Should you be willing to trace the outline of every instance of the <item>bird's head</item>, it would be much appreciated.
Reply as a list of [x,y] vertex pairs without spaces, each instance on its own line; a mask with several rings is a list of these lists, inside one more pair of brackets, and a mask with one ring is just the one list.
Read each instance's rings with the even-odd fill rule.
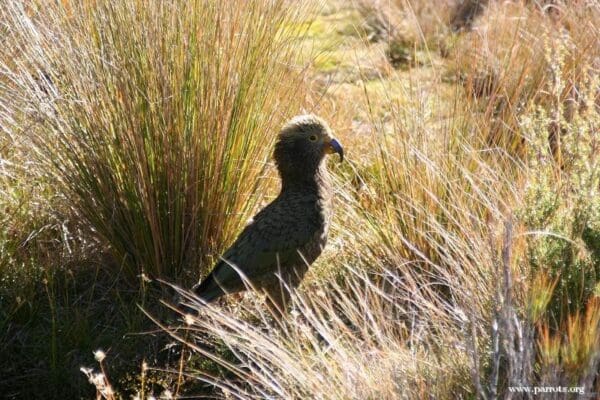
[[291,177],[301,178],[314,176],[322,162],[327,154],[337,153],[340,157],[340,162],[343,161],[343,149],[340,143],[334,138],[331,130],[325,121],[314,115],[301,115],[293,118],[284,126],[279,134],[275,148],[274,157],[282,178]]

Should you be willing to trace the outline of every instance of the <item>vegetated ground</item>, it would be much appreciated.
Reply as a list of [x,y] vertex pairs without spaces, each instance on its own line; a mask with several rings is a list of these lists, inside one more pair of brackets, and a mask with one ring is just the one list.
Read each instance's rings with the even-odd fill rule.
[[[93,157],[64,160],[54,152],[48,165],[39,134],[29,136],[31,114],[18,114],[30,107],[40,112],[39,95],[12,96],[28,85],[39,85],[38,64],[12,62],[10,50],[0,53],[0,211],[0,391],[2,398],[59,398],[172,395],[256,398],[530,398],[514,388],[541,386],[570,387],[571,393],[546,395],[550,398],[572,398],[600,391],[600,221],[598,145],[600,114],[598,3],[493,2],[475,12],[450,1],[331,1],[305,14],[305,21],[287,20],[285,30],[295,34],[285,45],[298,50],[280,99],[260,106],[218,105],[233,120],[246,113],[275,112],[269,131],[251,138],[258,143],[271,143],[279,122],[298,112],[315,112],[329,121],[346,150],[348,162],[332,166],[336,184],[336,214],[328,247],[307,278],[287,320],[281,326],[266,314],[259,296],[238,296],[186,321],[158,300],[173,301],[174,291],[157,280],[147,265],[160,260],[139,252],[148,274],[136,273],[116,244],[130,242],[88,215],[97,203],[84,201],[92,186],[65,184],[65,170],[85,168]],[[197,118],[193,112],[162,126],[151,106],[125,108],[163,88],[144,68],[124,66],[132,74],[96,80],[99,103],[128,111],[136,122],[132,133],[189,126],[177,121]],[[257,186],[236,186],[235,180],[223,180],[226,193],[240,191],[229,207],[218,207],[224,219],[249,215],[277,191],[272,166],[249,177]],[[92,108],[90,122],[67,107],[46,116],[51,130],[70,133],[56,121],[81,128],[120,123]],[[219,219],[205,225],[212,258],[240,231],[235,222],[222,229]],[[85,97],[67,67],[83,61],[67,61],[41,85]],[[132,168],[106,151],[90,169],[92,177],[108,165],[118,172],[99,193],[109,193]],[[119,192],[116,221],[145,231],[144,219],[128,219],[123,194]],[[117,36],[98,39],[96,43],[127,44],[128,30]],[[145,60],[171,53],[157,44],[163,53],[130,53],[133,60]],[[195,272],[170,275],[180,284],[191,285]],[[155,249],[141,236],[130,244],[135,249]],[[208,272],[211,256],[200,258],[197,274]],[[208,154],[223,154],[229,147],[199,147]],[[269,151],[249,153],[259,165]],[[263,97],[246,88],[236,95]],[[252,132],[264,126],[238,123]],[[140,81],[151,88],[139,96]],[[202,79],[186,70],[192,83]],[[165,184],[148,177],[149,186]],[[179,82],[176,72],[164,80]],[[33,76],[30,82],[14,71]],[[183,89],[172,97],[190,95]],[[127,91],[128,78],[136,90]],[[250,197],[252,207],[241,206]],[[243,134],[232,128],[227,134]]]

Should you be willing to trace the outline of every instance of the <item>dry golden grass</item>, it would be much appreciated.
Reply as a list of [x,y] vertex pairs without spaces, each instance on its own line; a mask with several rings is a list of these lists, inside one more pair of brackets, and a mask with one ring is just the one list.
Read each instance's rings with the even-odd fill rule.
[[600,18],[598,4],[584,2],[560,3],[550,6],[521,2],[492,2],[475,24],[472,31],[464,35],[457,41],[455,49],[456,69],[467,89],[467,100],[478,103],[482,118],[480,125],[492,142],[502,143],[513,149],[519,146],[520,140],[518,130],[521,116],[532,105],[541,105],[552,110],[553,127],[551,128],[552,144],[558,146],[561,121],[570,122],[581,107],[582,92],[586,90],[590,77],[597,74],[600,43],[596,21]]
[[[143,399],[162,392],[164,397],[207,394],[219,398],[318,398],[322,399],[503,398],[516,386],[581,386],[586,393],[599,392],[600,338],[600,223],[598,138],[600,130],[598,2],[560,3],[545,9],[529,2],[493,2],[474,20],[470,30],[452,32],[453,2],[332,2],[319,14],[307,15],[257,0],[249,15],[236,6],[203,10],[176,1],[187,17],[172,17],[184,25],[165,23],[169,10],[144,3],[96,2],[100,8],[70,7],[66,15],[80,25],[64,26],[64,16],[51,7],[48,31],[34,34],[30,25],[19,26],[17,46],[0,51],[4,71],[20,68],[37,78],[0,74],[0,126],[7,134],[2,143],[39,143],[41,126],[24,129],[31,110],[49,119],[59,176],[66,185],[57,185],[38,164],[30,169],[48,191],[60,193],[62,210],[75,210],[107,240],[115,220],[96,206],[99,197],[111,198],[126,223],[116,239],[101,242],[126,255],[119,242],[157,251],[147,263],[171,266],[162,256],[184,259],[170,229],[163,230],[163,220],[185,227],[207,217],[196,237],[202,254],[218,249],[234,235],[244,218],[274,187],[263,166],[273,137],[264,135],[301,104],[327,118],[347,149],[347,163],[334,166],[336,211],[329,245],[294,298],[287,319],[276,321],[253,293],[216,305],[201,305],[186,291],[180,293],[200,313],[177,322],[148,310],[148,316],[180,345],[176,363],[145,362],[135,382],[111,376],[110,366],[118,353],[100,357],[101,374],[85,370],[98,395],[111,400],[121,388]],[[74,96],[48,114],[38,90],[41,70],[61,71],[51,78],[61,88]],[[289,67],[262,56],[270,51],[311,65],[303,76],[303,91],[288,86]],[[14,179],[4,174],[0,191],[13,194],[3,203],[14,213],[29,197],[14,188],[24,187],[25,170]],[[197,213],[182,212],[173,223],[169,197],[188,190],[201,207]],[[413,60],[393,70],[386,41],[395,38]],[[0,246],[12,266],[20,243],[8,229]],[[92,55],[101,52],[106,59],[58,57],[58,50],[73,50],[83,45]],[[223,22],[208,28],[188,46],[190,28],[206,20]],[[19,214],[15,229],[22,235],[40,220]],[[14,163],[31,157],[23,147],[13,156],[0,146],[2,157]],[[199,51],[188,72],[182,59],[190,47]],[[38,41],[55,32],[63,33],[65,41]],[[178,173],[200,169],[204,185],[196,188],[199,177]],[[119,136],[130,142],[105,146],[107,139]],[[373,41],[372,29],[380,29],[386,40]],[[296,14],[312,19],[312,23],[297,23]],[[86,99],[83,111],[76,108],[78,97]],[[151,219],[165,209],[167,219]],[[51,261],[31,252],[51,269]],[[96,193],[86,184],[101,182]],[[88,255],[98,248],[81,246]],[[72,237],[90,238],[83,230]],[[226,25],[246,34],[228,32]],[[139,19],[155,24],[136,25]],[[25,44],[24,36],[38,40]],[[150,376],[168,377],[152,382]]]

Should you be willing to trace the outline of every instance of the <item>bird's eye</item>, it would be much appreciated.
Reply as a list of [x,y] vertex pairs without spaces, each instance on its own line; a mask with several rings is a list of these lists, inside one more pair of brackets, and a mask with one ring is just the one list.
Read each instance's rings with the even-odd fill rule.
[[310,136],[309,139],[309,140],[313,142],[317,140],[317,135],[314,135],[314,134]]

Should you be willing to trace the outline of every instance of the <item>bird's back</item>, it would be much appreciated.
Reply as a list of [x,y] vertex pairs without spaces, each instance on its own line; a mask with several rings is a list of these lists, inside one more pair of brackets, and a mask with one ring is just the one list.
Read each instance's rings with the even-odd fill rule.
[[254,288],[268,290],[283,280],[292,287],[297,286],[307,270],[320,254],[325,246],[331,212],[331,197],[328,186],[322,185],[315,190],[289,188],[282,191],[276,199],[257,214],[252,221],[242,232],[231,247],[224,253],[223,258],[215,267],[212,272],[194,291],[206,301],[211,301],[226,293],[234,293],[244,290],[246,286],[240,275],[244,276]]

